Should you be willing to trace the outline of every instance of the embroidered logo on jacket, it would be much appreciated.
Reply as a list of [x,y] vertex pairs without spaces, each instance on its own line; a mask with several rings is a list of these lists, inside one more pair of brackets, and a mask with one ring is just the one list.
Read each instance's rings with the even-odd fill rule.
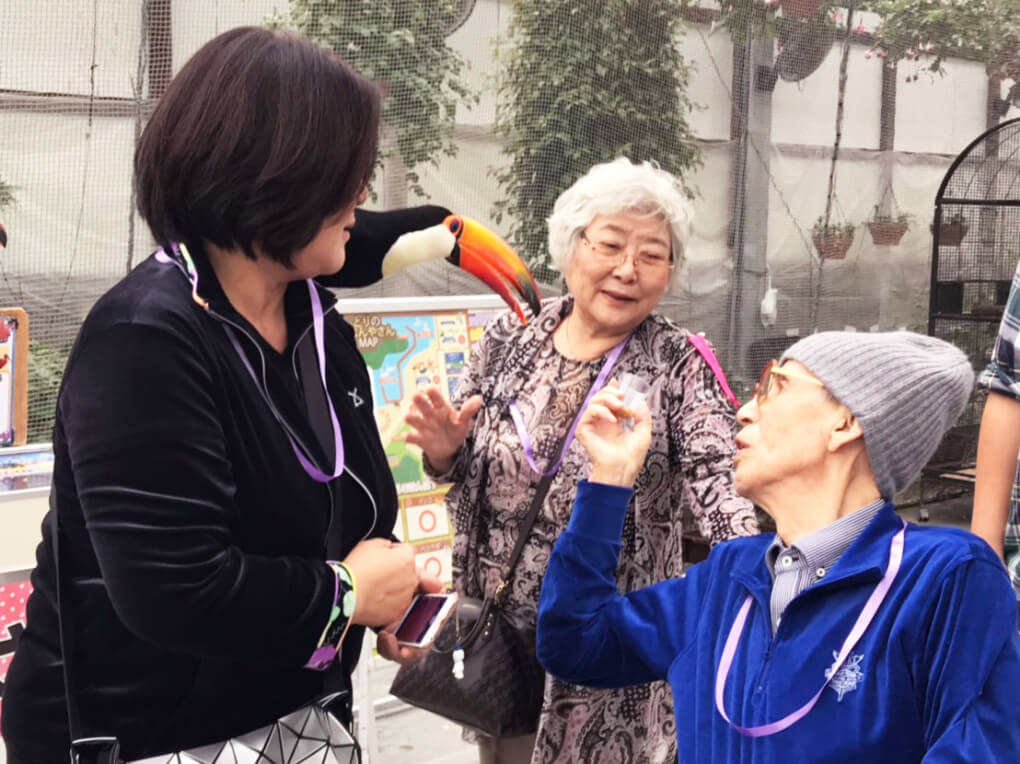
[[825,671],[825,677],[830,680],[828,687],[837,693],[837,701],[841,703],[846,693],[857,689],[859,682],[863,679],[864,675],[860,665],[863,659],[863,655],[857,654],[851,654],[841,668],[833,675],[838,653],[833,651],[834,664]]
[[348,396],[350,397],[355,408],[359,407],[365,402],[358,392],[357,388],[348,391]]

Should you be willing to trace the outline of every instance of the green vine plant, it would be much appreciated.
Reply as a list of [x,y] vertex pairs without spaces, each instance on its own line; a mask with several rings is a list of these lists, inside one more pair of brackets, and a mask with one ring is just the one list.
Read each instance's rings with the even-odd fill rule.
[[883,59],[891,66],[900,61],[913,62],[914,67],[906,77],[907,81],[916,81],[920,73],[926,72],[932,76],[945,74],[945,60],[953,56],[981,61],[990,76],[1020,80],[1020,10],[1016,0],[871,0],[864,7],[880,16],[881,20],[875,32],[875,42],[872,53]]
[[827,236],[832,235],[853,235],[856,229],[856,225],[851,222],[831,222],[826,224],[822,216],[819,216],[813,226],[812,231],[813,235]]
[[713,23],[713,30],[720,28],[725,29],[734,41],[756,39],[766,36],[776,36],[778,3],[761,0],[725,0],[721,3],[719,19]]
[[27,442],[32,443],[49,443],[52,438],[56,406],[61,381],[68,357],[68,351],[55,347],[31,339],[29,346],[28,383],[28,421]]
[[841,28],[842,16],[844,12],[841,8],[846,1],[828,0],[820,4],[818,12],[814,17],[797,16],[782,12],[781,0],[722,0],[718,20],[712,24],[713,32],[718,29],[724,29],[736,44],[769,36],[777,39],[781,52],[783,39],[796,29],[803,29],[805,24],[810,23],[816,30],[821,26],[827,29]]
[[[27,442],[32,443],[49,442],[52,438],[56,403],[61,379],[67,359],[67,352],[31,339],[29,344],[28,383],[28,419]],[[0,178],[0,211],[13,205],[15,201],[15,187]]]
[[909,213],[902,213],[895,215],[884,213],[880,210],[880,205],[877,204],[873,206],[873,213],[870,222],[879,223],[889,223],[894,222],[905,223],[909,223],[911,216]]
[[14,187],[0,178],[0,210],[12,205],[15,199],[14,194]]
[[558,195],[595,164],[623,156],[635,161],[652,160],[684,181],[701,165],[701,155],[687,117],[695,106],[686,93],[691,66],[677,49],[686,0],[605,0],[596,12],[580,7],[576,0],[516,0],[498,87],[499,100],[495,129],[504,140],[503,152],[508,162],[492,171],[504,196],[493,206],[496,222],[509,218],[509,238],[538,279],[550,282],[557,277],[549,268],[546,220]]
[[446,43],[446,33],[460,12],[461,0],[371,0],[290,0],[289,16],[273,15],[266,22],[271,27],[286,26],[334,51],[362,74],[378,83],[384,95],[383,122],[392,132],[392,142],[381,147],[379,163],[397,153],[405,165],[407,186],[418,196],[426,197],[418,170],[424,163],[437,167],[442,156],[455,156],[457,148],[454,138],[456,111],[458,104],[472,106],[478,102],[478,95],[465,82],[464,73],[468,64],[461,55]]

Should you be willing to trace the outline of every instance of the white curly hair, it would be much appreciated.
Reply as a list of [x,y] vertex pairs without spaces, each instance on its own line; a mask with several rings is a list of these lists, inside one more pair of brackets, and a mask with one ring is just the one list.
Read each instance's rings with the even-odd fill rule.
[[551,215],[548,219],[548,247],[553,268],[562,272],[575,252],[582,231],[599,215],[611,215],[623,212],[632,212],[642,216],[663,216],[670,232],[673,260],[670,278],[670,288],[683,264],[685,250],[691,236],[693,210],[678,179],[652,162],[645,161],[635,164],[623,156],[611,161],[595,165],[557,198]]

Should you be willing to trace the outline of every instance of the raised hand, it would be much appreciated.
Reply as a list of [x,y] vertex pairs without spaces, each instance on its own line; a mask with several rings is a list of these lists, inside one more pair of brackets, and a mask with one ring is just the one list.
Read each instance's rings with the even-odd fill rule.
[[[622,393],[614,380],[594,396],[580,419],[575,436],[588,453],[592,464],[589,481],[628,487],[632,486],[644,463],[651,440],[651,416],[647,406],[642,400],[632,410],[624,406]],[[621,420],[632,419],[634,423],[632,429],[625,428]]]
[[437,387],[431,386],[413,396],[411,408],[404,420],[412,430],[405,437],[405,441],[421,448],[434,468],[442,472],[448,470],[456,453],[471,430],[473,418],[482,405],[482,397],[476,394],[467,399],[458,411],[443,396]]

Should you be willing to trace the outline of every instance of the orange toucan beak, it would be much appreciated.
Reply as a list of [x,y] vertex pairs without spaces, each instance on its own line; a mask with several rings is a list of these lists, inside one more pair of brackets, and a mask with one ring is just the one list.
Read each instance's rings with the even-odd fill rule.
[[511,286],[528,306],[533,316],[537,316],[540,310],[540,293],[532,276],[515,251],[499,236],[475,220],[462,215],[448,215],[442,223],[455,237],[457,243],[447,259],[452,263],[476,276],[502,297],[520,318],[523,323],[527,323],[527,317],[510,291]]

